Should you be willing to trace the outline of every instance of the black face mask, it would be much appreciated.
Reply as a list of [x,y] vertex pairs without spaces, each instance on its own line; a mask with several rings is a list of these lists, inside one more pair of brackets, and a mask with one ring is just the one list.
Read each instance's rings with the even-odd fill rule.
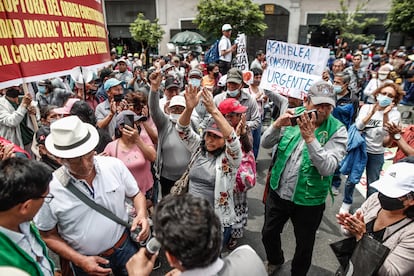
[[404,207],[403,201],[402,201],[397,198],[391,198],[386,196],[381,193],[379,193],[378,196],[379,202],[380,200],[381,207],[385,210],[391,211],[403,209]]
[[214,76],[216,79],[219,75],[219,72],[214,72]]

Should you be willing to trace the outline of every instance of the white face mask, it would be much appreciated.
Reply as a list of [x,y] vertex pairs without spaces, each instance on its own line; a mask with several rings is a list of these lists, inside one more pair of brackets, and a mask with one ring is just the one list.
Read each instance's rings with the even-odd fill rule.
[[181,114],[178,114],[170,113],[169,117],[170,121],[173,121],[171,122],[176,123],[178,120]]

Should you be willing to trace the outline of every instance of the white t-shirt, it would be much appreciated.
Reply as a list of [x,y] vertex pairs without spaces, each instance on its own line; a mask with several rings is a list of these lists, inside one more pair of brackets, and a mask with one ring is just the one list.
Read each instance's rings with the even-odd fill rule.
[[[44,203],[34,219],[35,223],[39,230],[44,231],[48,231],[52,229],[57,225],[60,236],[75,250],[82,254],[89,255],[96,255],[112,247],[121,237],[125,229],[125,227],[115,222],[94,210],[79,199],[60,183],[58,179],[54,176],[50,184],[50,193],[54,195],[54,199],[49,203]],[[95,167],[97,174],[93,181],[93,191],[84,181],[76,181],[75,186],[98,203],[111,211],[120,218],[127,222],[128,218],[125,206],[125,197],[132,197],[139,193],[139,189],[136,181],[130,172],[121,160],[112,157],[96,156],[94,158]]]
[[230,49],[232,45],[230,39],[223,35],[220,40],[219,45],[219,51],[220,55],[219,59],[227,62],[231,62],[232,58],[232,52],[230,52],[226,54],[223,56],[221,54],[222,51],[225,50]]

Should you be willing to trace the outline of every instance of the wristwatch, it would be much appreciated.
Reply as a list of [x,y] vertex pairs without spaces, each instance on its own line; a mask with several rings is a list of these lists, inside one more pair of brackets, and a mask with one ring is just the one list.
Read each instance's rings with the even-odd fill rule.
[[394,140],[395,140],[397,141],[401,139],[401,134],[399,133],[397,133],[393,135]]

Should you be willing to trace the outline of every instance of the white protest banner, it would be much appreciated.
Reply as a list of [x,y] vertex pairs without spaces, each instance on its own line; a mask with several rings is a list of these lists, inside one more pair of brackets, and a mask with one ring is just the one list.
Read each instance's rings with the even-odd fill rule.
[[329,56],[329,49],[302,45],[271,40],[267,40],[266,55],[267,67],[262,76],[260,87],[272,91],[280,93],[280,94],[289,95],[291,90],[306,93],[314,82],[320,80],[323,71],[327,64]]
[[238,36],[236,40],[237,42],[237,47],[236,62],[235,67],[240,70],[242,71],[246,71],[249,70],[248,56],[246,50],[246,38],[245,34],[238,34]]

